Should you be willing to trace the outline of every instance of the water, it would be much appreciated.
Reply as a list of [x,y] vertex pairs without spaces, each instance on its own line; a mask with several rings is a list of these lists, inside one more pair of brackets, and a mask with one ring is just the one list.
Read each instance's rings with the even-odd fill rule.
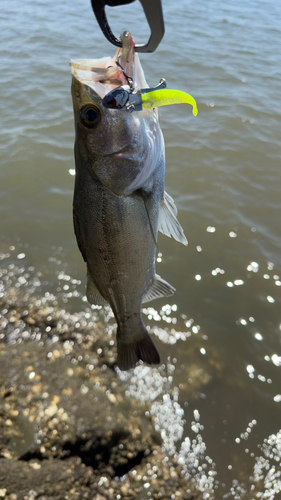
[[[167,160],[166,189],[174,198],[179,209],[179,219],[190,243],[187,248],[163,236],[159,235],[157,272],[177,288],[174,298],[150,303],[144,313],[164,363],[159,369],[136,368],[134,376],[120,375],[128,387],[128,393],[153,402],[152,410],[168,451],[175,453],[206,498],[280,498],[279,474],[281,397],[280,376],[281,354],[280,336],[281,268],[280,133],[281,117],[278,105],[281,89],[280,9],[277,2],[269,1],[180,1],[176,3],[165,0],[163,4],[166,27],[165,37],[155,53],[140,56],[149,84],[156,85],[161,77],[165,77],[170,88],[177,88],[191,93],[197,101],[199,113],[195,119],[187,107],[168,107],[160,111],[162,129],[165,137]],[[2,41],[0,106],[1,110],[1,196],[0,211],[2,268],[18,263],[24,269],[33,268],[42,276],[35,293],[53,293],[73,311],[87,307],[83,301],[85,269],[74,238],[71,219],[74,163],[73,158],[74,130],[70,92],[69,58],[90,58],[113,54],[114,50],[101,34],[93,15],[88,1],[67,2],[17,1],[2,4],[0,23]],[[138,43],[146,41],[148,33],[145,20],[137,3],[117,9],[109,9],[109,16],[116,35],[129,28]],[[75,281],[67,291],[61,269]]]

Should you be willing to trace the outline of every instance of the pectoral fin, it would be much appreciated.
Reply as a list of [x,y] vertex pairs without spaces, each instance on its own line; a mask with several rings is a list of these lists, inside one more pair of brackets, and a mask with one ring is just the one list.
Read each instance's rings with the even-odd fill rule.
[[152,225],[148,208],[146,200],[146,194],[144,190],[142,189],[139,190],[144,203],[145,208],[147,215],[148,220],[151,233],[152,237],[156,247],[157,247],[157,243],[156,238],[157,240],[157,235],[155,235],[153,229]]
[[173,295],[176,289],[158,275],[156,273],[155,277],[155,280],[150,289],[146,292],[144,296],[143,295],[142,303],[145,303],[160,297],[167,297]]
[[173,237],[177,241],[185,245],[189,244],[186,238],[182,227],[177,219],[177,208],[172,197],[167,193],[165,191],[164,196],[160,206],[159,219],[159,225],[158,230],[163,234],[169,237]]
[[86,293],[87,299],[90,304],[95,305],[101,306],[108,305],[108,303],[102,296],[98,290],[92,279],[88,270],[87,268],[87,282]]

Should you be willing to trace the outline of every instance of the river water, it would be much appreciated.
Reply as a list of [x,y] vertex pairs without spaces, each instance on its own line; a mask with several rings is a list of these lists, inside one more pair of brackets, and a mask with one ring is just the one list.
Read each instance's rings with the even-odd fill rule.
[[[119,376],[127,385],[128,393],[152,402],[152,411],[168,452],[177,453],[180,461],[205,498],[281,499],[280,472],[281,444],[281,342],[281,211],[280,135],[281,117],[278,104],[281,93],[281,16],[278,2],[271,0],[228,1],[163,0],[166,34],[156,53],[142,55],[141,60],[149,85],[156,85],[161,77],[166,78],[169,87],[188,91],[197,101],[199,113],[195,119],[189,106],[170,106],[160,110],[161,124],[165,138],[167,162],[166,189],[175,200],[179,210],[179,218],[190,244],[186,247],[159,235],[157,272],[177,289],[174,297],[148,304],[144,311],[144,317],[162,357],[161,368],[150,369],[140,366],[132,374]],[[114,53],[114,49],[103,37],[87,0],[67,1],[15,1],[1,3],[0,25],[1,41],[1,156],[0,251],[3,269],[17,265],[40,276],[34,294],[54,294],[71,312],[88,307],[83,298],[85,287],[85,267],[78,250],[72,228],[73,156],[74,131],[71,99],[69,58],[97,58]],[[149,32],[140,6],[136,3],[126,7],[108,9],[108,13],[116,35],[129,28],[137,42],[145,41]],[[98,311],[106,329],[109,315]]]

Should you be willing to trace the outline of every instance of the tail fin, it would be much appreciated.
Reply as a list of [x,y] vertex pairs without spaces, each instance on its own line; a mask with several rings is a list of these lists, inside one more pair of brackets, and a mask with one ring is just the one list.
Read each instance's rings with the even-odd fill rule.
[[118,367],[122,370],[128,370],[134,367],[139,360],[141,360],[150,365],[159,364],[160,362],[160,358],[159,354],[152,341],[147,331],[144,326],[144,331],[142,337],[135,340],[133,335],[131,335],[133,341],[124,343],[122,338],[122,334],[118,327],[117,334],[117,361]]

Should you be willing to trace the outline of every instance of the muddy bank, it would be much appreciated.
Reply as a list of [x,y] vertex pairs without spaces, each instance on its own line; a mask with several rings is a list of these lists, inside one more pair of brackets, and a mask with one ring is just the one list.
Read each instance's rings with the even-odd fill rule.
[[82,313],[78,316],[71,315],[52,304],[50,300],[21,297],[20,303],[15,290],[11,290],[6,296],[0,299],[1,314],[0,321],[0,497],[12,500],[50,499],[54,500],[87,498],[99,500],[110,499],[202,499],[202,494],[194,491],[176,460],[164,453],[161,447],[161,437],[155,430],[149,408],[133,398],[126,397],[125,388],[117,377],[114,364],[116,358],[114,336],[102,336],[101,326],[97,324],[89,325]]

